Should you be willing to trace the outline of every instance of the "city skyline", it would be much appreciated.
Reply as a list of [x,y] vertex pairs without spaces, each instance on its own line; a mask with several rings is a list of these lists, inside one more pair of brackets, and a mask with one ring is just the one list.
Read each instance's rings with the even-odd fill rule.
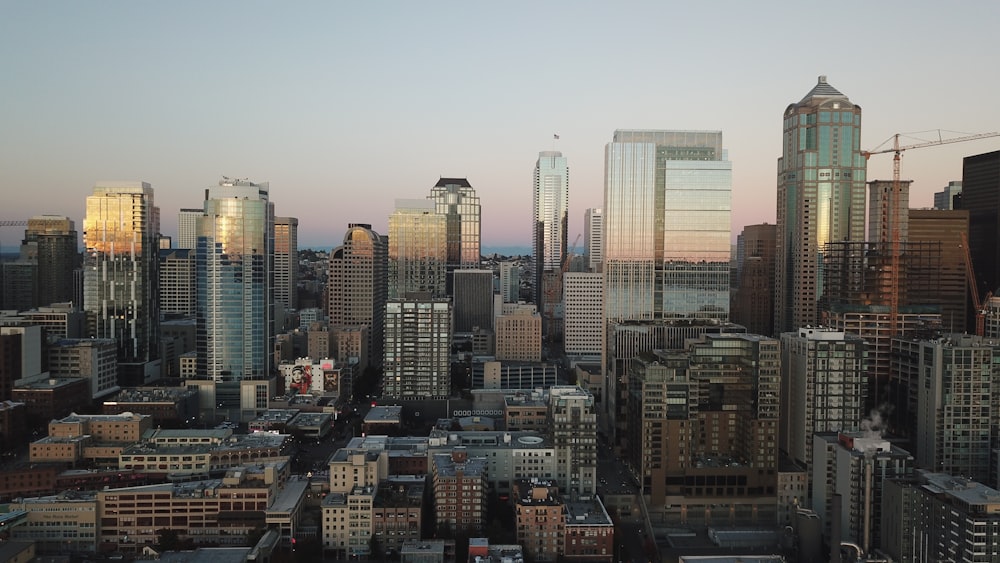
[[[972,133],[999,129],[990,99],[1000,80],[990,69],[992,47],[988,25],[1000,15],[1000,6],[987,2],[964,3],[961,10],[938,4],[870,5],[851,18],[850,34],[865,41],[838,41],[838,56],[818,62],[812,49],[792,49],[788,46],[814,44],[814,24],[832,16],[820,6],[782,7],[734,4],[724,8],[637,3],[628,11],[612,5],[556,4],[518,8],[458,4],[435,7],[394,4],[392,8],[302,4],[295,10],[258,3],[218,3],[191,11],[171,5],[62,5],[54,17],[47,5],[11,4],[2,10],[0,44],[9,55],[0,64],[10,86],[0,117],[6,125],[0,139],[0,168],[5,186],[4,221],[44,214],[66,215],[79,223],[90,187],[103,180],[146,181],[157,187],[164,234],[176,234],[177,210],[198,205],[196,193],[224,174],[270,181],[280,214],[299,218],[301,247],[336,247],[348,222],[365,222],[384,233],[394,199],[422,197],[438,177],[468,177],[483,202],[483,245],[531,246],[531,163],[540,150],[560,150],[574,165],[569,239],[582,232],[584,209],[601,206],[604,143],[615,129],[723,130],[733,165],[733,237],[749,224],[775,221],[776,162],[781,153],[780,115],[793,94],[806,91],[822,74],[865,109],[862,148],[872,149],[896,133],[942,129]],[[997,150],[1000,140],[942,146],[904,156],[903,178],[914,180],[911,205],[930,208],[933,194],[961,176],[962,157]],[[868,180],[885,179],[891,175],[891,155],[870,160]],[[19,233],[2,231],[0,246],[15,247]],[[383,166],[389,138],[398,147],[391,166]],[[620,29],[628,29],[628,49],[614,49]],[[231,30],[248,30],[248,41],[225,40]],[[685,51],[685,57],[664,63],[662,52]],[[447,27],[448,36],[426,32]],[[710,23],[665,26],[677,21]]]

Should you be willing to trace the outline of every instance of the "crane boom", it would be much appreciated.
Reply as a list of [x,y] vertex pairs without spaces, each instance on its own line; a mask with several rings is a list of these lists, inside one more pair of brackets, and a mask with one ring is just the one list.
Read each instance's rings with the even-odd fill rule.
[[[890,253],[889,321],[891,333],[898,336],[901,332],[898,321],[901,259],[901,250],[899,209],[901,205],[901,153],[906,150],[982,139],[1000,136],[1000,132],[982,133],[947,139],[941,138],[941,130],[937,129],[938,139],[900,147],[899,141],[902,134],[896,133],[891,138],[893,144],[892,148],[880,149],[881,145],[874,150],[861,152],[867,161],[872,155],[893,153],[893,173],[890,197],[883,198],[880,218],[883,225],[889,224],[891,234],[890,239],[891,248]],[[977,323],[981,320],[977,316]],[[977,306],[977,311],[982,307]],[[965,251],[968,252],[968,244]],[[884,231],[881,236],[885,237]]]

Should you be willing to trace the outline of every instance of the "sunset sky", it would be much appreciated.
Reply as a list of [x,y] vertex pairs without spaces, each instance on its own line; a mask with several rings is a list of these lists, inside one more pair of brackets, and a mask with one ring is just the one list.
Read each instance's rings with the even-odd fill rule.
[[[337,246],[349,222],[368,222],[383,234],[395,199],[425,197],[439,177],[467,177],[482,199],[484,247],[530,244],[532,171],[539,150],[561,150],[570,164],[570,241],[582,228],[584,209],[602,206],[604,148],[616,128],[721,130],[733,167],[733,234],[749,223],[774,222],[782,111],[809,91],[821,74],[863,108],[862,147],[875,149],[895,133],[909,133],[904,145],[938,137],[935,128],[950,131],[945,137],[1000,130],[998,40],[999,2],[849,1],[835,4],[804,2],[257,2],[253,1],[91,2],[19,1],[0,1],[0,220],[15,220],[46,212],[71,216],[81,230],[85,197],[100,180],[143,180],[153,184],[165,234],[175,235],[178,208],[201,206],[204,189],[226,176],[269,182],[277,214],[299,217],[301,247]],[[961,157],[1000,149],[1000,138],[908,151],[903,162],[903,178],[913,180],[911,207],[931,207],[932,193],[961,176]],[[868,179],[889,179],[891,155],[872,157]],[[17,245],[21,229],[0,229],[0,245]]]

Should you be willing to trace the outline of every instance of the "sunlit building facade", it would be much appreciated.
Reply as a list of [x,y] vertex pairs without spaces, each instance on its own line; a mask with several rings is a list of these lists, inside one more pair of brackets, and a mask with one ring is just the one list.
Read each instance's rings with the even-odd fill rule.
[[586,258],[586,263],[589,271],[596,272],[600,271],[601,263],[603,259],[603,226],[604,222],[603,209],[599,208],[589,208],[585,211],[584,222],[584,254]]
[[274,252],[273,285],[274,301],[288,311],[297,309],[298,251],[297,233],[298,229],[298,219],[293,217],[275,217],[274,224]]
[[[350,327],[367,327],[363,332],[365,339],[370,338],[365,359],[359,363],[366,365],[381,365],[383,349],[386,294],[387,248],[385,237],[372,230],[370,224],[352,223],[348,227],[341,244],[330,253],[328,269],[328,314],[331,331],[339,333]],[[344,357],[338,353],[337,358],[344,362]],[[339,338],[336,347],[340,347]]]
[[411,293],[425,292],[434,297],[444,297],[446,293],[446,266],[448,262],[448,223],[452,218],[436,211],[434,202],[424,200],[396,199],[394,212],[389,216],[388,269],[388,299],[402,298]]
[[272,251],[273,208],[268,199],[269,184],[224,178],[218,185],[207,190],[203,216],[198,219],[197,226],[197,356],[199,375],[218,382],[266,378],[270,373],[270,329],[272,314],[270,306],[270,255]]
[[[559,281],[559,276],[550,274],[560,272],[567,249],[569,182],[569,173],[567,160],[559,151],[544,151],[539,153],[534,170],[533,179],[533,254],[535,266],[534,301],[541,312],[556,305],[552,302],[558,294],[555,284]],[[544,276],[547,271],[550,275]]]
[[[447,241],[447,272],[452,272],[456,269],[477,268],[481,258],[481,211],[480,200],[474,189],[466,178],[440,178],[427,198],[434,202],[436,212],[446,217]],[[448,294],[451,295],[451,277],[449,274],[447,288]]]
[[729,290],[732,166],[722,145],[722,133],[718,131],[674,131],[618,130],[606,148],[604,211],[604,241],[605,317],[610,320],[642,320],[687,318],[728,319]]
[[94,187],[93,194],[87,198],[84,225],[84,309],[87,314],[91,337],[113,338],[117,341],[119,362],[135,365],[152,365],[159,355],[159,310],[157,284],[159,213],[154,204],[154,190],[147,182],[101,182]]
[[825,76],[820,76],[817,84],[798,102],[789,105],[784,112],[782,156],[778,161],[776,269],[775,278],[775,331],[780,334],[818,323],[818,302],[823,295],[822,253],[826,244],[833,242],[863,241],[865,233],[866,161],[860,150],[861,109],[828,83]]
[[197,244],[197,220],[203,213],[203,209],[195,208],[185,208],[179,210],[178,217],[178,233],[175,245],[176,248],[195,250]]

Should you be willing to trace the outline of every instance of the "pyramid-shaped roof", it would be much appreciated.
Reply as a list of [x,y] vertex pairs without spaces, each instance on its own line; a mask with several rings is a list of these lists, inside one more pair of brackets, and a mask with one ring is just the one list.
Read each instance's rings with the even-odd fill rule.
[[847,97],[828,83],[825,74],[818,77],[817,84],[807,93],[799,103],[802,103],[814,97],[840,97],[845,98]]

